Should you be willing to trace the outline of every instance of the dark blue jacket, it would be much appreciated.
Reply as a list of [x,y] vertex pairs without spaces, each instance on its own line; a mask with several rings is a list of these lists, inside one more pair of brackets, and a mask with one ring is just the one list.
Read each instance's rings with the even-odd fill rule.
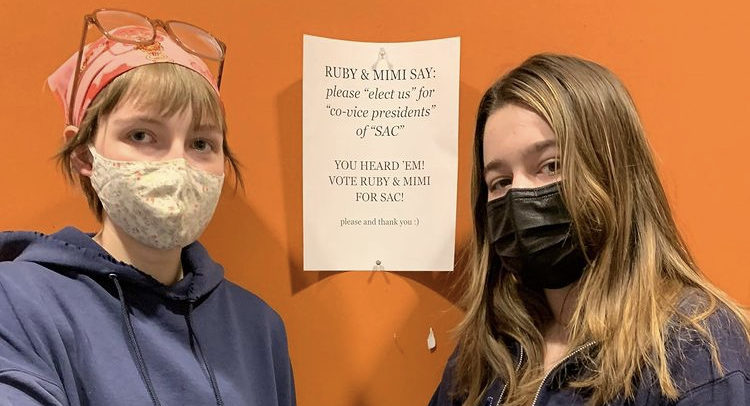
[[0,405],[100,405],[104,406],[179,405],[295,405],[295,393],[283,321],[267,304],[251,293],[224,279],[222,267],[213,261],[197,241],[182,250],[183,278],[170,288],[131,266],[114,259],[88,236],[72,227],[51,235],[28,232],[0,233]]
[[[750,349],[744,334],[737,321],[724,310],[719,310],[708,318],[708,324],[718,345],[721,363],[724,368],[723,376],[716,368],[711,358],[708,345],[696,332],[683,329],[675,333],[668,341],[670,371],[681,395],[677,401],[670,401],[662,395],[653,373],[645,371],[639,382],[634,399],[618,399],[608,404],[612,406],[697,406],[701,405],[730,406],[750,406]],[[587,400],[585,391],[571,389],[564,384],[581,369],[576,357],[583,351],[600,351],[595,342],[577,349],[547,375],[539,389],[536,401],[532,406],[585,406]],[[460,406],[463,399],[451,398],[455,353],[448,361],[443,377],[428,406]],[[494,381],[480,406],[492,406],[501,405],[506,396],[504,383]],[[526,362],[520,347],[516,342],[510,348],[517,362]]]

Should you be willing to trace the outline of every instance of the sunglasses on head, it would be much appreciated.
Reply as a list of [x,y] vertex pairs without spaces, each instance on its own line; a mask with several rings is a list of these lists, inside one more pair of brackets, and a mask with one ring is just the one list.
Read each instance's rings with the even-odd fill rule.
[[[157,28],[159,27],[187,52],[197,56],[219,62],[218,73],[216,79],[218,89],[220,87],[226,49],[226,45],[207,31],[199,27],[185,22],[172,20],[166,21],[150,18],[142,14],[130,11],[113,9],[98,9],[92,13],[84,16],[83,31],[78,53],[73,85],[69,105],[73,106],[83,67],[81,65],[87,31],[90,24],[94,24],[103,35],[110,40],[134,45],[145,46],[153,44],[157,37]],[[73,109],[70,109],[68,120],[73,123]],[[134,29],[122,30],[126,27]]]

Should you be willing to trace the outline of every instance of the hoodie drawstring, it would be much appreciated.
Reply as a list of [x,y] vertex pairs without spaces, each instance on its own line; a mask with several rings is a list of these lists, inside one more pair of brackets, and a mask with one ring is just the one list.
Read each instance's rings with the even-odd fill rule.
[[125,301],[124,294],[117,278],[116,274],[110,273],[109,276],[113,281],[118,294],[121,312],[121,319],[128,336],[128,344],[130,351],[140,375],[155,406],[161,406],[149,375],[134,332],[127,305]]
[[218,386],[214,373],[207,360],[204,352],[200,344],[197,334],[193,328],[192,315],[194,304],[194,299],[188,300],[188,310],[186,315],[190,338],[195,342],[203,364],[206,369],[208,376],[208,378],[214,394],[217,406],[222,406],[224,405]]

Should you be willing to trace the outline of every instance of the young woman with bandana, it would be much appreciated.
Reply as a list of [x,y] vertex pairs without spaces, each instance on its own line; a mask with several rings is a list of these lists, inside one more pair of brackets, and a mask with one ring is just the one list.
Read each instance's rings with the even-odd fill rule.
[[570,56],[537,55],[522,63],[489,88],[480,102],[475,133],[472,197],[474,228],[473,258],[469,270],[463,304],[467,312],[458,330],[458,346],[429,405],[493,406],[498,405],[680,405],[750,405],[750,363],[748,321],[741,308],[705,279],[698,269],[676,227],[634,104],[625,88],[612,73],[597,64]]
[[[67,176],[79,182],[102,227],[95,235],[69,227],[51,235],[29,232],[11,232],[0,234],[0,277],[0,405],[293,405],[296,401],[284,326],[280,316],[255,295],[224,279],[223,269],[196,240],[211,219],[222,188],[225,168],[231,167],[238,177],[237,164],[227,144],[224,110],[218,93],[226,46],[203,29],[186,23],[152,20],[139,14],[120,10],[99,10],[85,17],[80,49],[49,78],[49,86],[62,102],[66,114],[65,143],[58,157]],[[104,36],[84,47],[87,30],[93,24]],[[218,63],[218,74],[215,79],[202,57]]]

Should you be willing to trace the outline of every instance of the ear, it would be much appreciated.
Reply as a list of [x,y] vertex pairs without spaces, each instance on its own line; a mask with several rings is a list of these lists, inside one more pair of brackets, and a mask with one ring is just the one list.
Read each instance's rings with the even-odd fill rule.
[[[93,158],[89,150],[87,145],[79,145],[71,154],[70,158],[71,166],[74,172],[87,177],[91,176]],[[67,142],[73,139],[77,135],[79,128],[68,124],[63,131],[63,139]]]
[[66,125],[63,131],[63,142],[68,142],[76,136],[79,130],[79,128],[75,126],[71,125]]
[[90,152],[86,146],[81,146],[71,153],[71,165],[74,171],[79,174],[83,176],[90,177],[92,172],[92,166],[93,158]]

